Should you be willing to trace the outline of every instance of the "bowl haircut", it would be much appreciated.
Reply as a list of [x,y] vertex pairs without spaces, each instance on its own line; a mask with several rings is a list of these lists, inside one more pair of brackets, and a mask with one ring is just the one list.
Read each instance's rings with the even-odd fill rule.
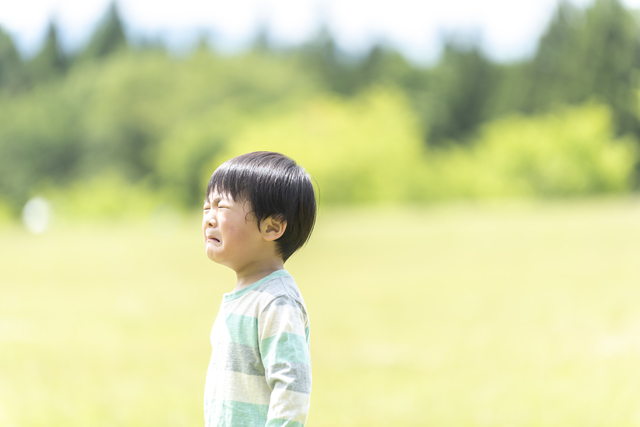
[[259,230],[262,221],[270,217],[284,220],[287,225],[284,233],[276,242],[278,252],[285,261],[297,250],[307,242],[314,226],[316,217],[316,198],[310,175],[293,160],[282,154],[274,152],[259,151],[245,154],[231,159],[219,166],[211,176],[206,192],[207,199],[214,190],[231,198],[235,201],[248,201],[251,205],[251,213],[256,215]]

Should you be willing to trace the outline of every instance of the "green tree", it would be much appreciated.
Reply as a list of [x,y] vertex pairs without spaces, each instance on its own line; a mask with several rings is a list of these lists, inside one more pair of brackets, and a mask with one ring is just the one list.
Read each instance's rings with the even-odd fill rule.
[[405,58],[396,50],[382,44],[378,43],[372,46],[364,57],[355,64],[354,71],[354,81],[357,86],[358,91],[364,89],[373,84],[393,85],[407,88],[409,92],[416,68],[409,64]]
[[28,82],[25,66],[15,46],[11,37],[0,27],[0,93],[5,92],[14,93],[20,90],[26,86]]
[[302,67],[308,71],[312,76],[328,90],[343,95],[351,95],[355,93],[356,85],[354,82],[353,63],[348,63],[346,55],[340,50],[331,32],[327,26],[323,25],[313,39],[297,49],[296,55],[299,59]]
[[617,194],[629,192],[633,181],[634,165],[638,159],[638,149],[634,139],[616,137],[611,118],[610,110],[606,105],[588,104],[579,106],[566,107],[544,114],[532,116],[510,115],[483,125],[474,144],[468,147],[456,147],[451,150],[429,153],[424,184],[425,198],[481,198],[518,197],[565,197],[595,194]]
[[82,105],[75,104],[62,85],[43,85],[9,98],[0,98],[0,193],[5,200],[13,205],[13,209],[19,209],[33,192],[47,185],[64,186],[77,177],[77,165],[81,152],[80,121]]
[[523,82],[526,86],[526,92],[519,101],[521,103],[517,109],[530,113],[548,109],[553,104],[575,103],[584,101],[585,96],[592,89],[586,87],[587,83],[585,77],[589,70],[584,69],[582,48],[584,50],[583,33],[584,19],[582,11],[566,1],[561,1],[546,31],[541,37],[535,56],[524,71]]
[[83,59],[89,59],[102,58],[119,50],[127,47],[127,41],[119,11],[115,2],[112,2],[108,8],[105,15],[89,42],[81,56]]
[[640,136],[640,128],[638,121],[636,92],[637,86],[636,76],[640,65],[640,31],[632,15],[616,0],[596,0],[594,4],[584,12],[565,2],[560,3],[556,12],[540,42],[535,56],[527,68],[521,81],[527,88],[516,109],[526,112],[541,112],[562,104],[578,104],[594,98],[609,105],[613,112],[615,129],[620,133],[633,133]]
[[590,77],[590,86],[595,96],[609,105],[613,112],[615,125],[619,133],[633,132],[640,137],[640,123],[638,122],[637,97],[638,82],[636,78],[640,64],[640,32],[636,22],[631,14],[616,0],[597,0],[591,8],[586,12],[586,22],[584,35],[587,48],[584,54],[584,67],[592,71]]
[[488,107],[496,85],[497,72],[495,66],[477,46],[467,47],[448,41],[445,45],[441,59],[435,68],[431,70],[428,88],[429,94],[427,100],[428,104],[426,108],[429,124],[429,142],[438,145],[444,144],[452,140],[462,142],[469,138],[477,128],[488,116]]
[[30,61],[29,65],[31,73],[34,77],[35,81],[41,81],[46,80],[52,77],[60,76],[67,70],[69,62],[61,48],[58,39],[58,31],[55,24],[52,20],[49,24],[46,37],[39,53]]
[[252,50],[259,53],[269,53],[273,51],[271,36],[268,25],[266,21],[261,21],[258,25],[253,39],[252,46]]
[[258,150],[268,150],[285,152],[301,163],[319,181],[321,202],[340,203],[405,201],[419,199],[420,177],[424,166],[423,149],[417,124],[408,102],[402,93],[395,89],[380,86],[348,99],[334,97],[315,97],[297,109],[277,114],[271,113],[250,121],[209,164],[207,170],[210,174],[222,161],[242,153]]

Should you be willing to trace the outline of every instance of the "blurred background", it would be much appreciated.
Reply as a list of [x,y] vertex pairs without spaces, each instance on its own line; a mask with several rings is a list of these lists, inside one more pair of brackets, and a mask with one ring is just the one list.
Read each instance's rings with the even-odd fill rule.
[[640,2],[635,0],[435,2],[242,0],[231,4],[186,0],[177,5],[138,0],[31,0],[18,3],[0,0],[0,426],[189,426],[201,424],[204,379],[210,351],[208,336],[223,293],[233,290],[234,274],[209,262],[201,249],[200,210],[209,176],[227,158],[253,150],[278,150],[296,159],[314,176],[319,189],[320,213],[312,241],[287,263],[305,297],[311,315],[314,386],[308,426],[545,426],[594,425],[639,426],[640,360],[640,200]]

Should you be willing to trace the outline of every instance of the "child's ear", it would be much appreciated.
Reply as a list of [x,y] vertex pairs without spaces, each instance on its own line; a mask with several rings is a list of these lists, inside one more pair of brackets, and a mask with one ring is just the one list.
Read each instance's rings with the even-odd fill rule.
[[284,233],[286,229],[287,224],[283,217],[269,217],[263,221],[261,227],[263,238],[268,241],[274,241],[281,237]]

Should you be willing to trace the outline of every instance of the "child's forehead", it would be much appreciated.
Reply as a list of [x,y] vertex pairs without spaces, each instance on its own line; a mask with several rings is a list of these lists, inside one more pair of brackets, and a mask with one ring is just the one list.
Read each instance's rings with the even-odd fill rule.
[[233,200],[233,197],[229,194],[225,192],[220,192],[216,189],[214,189],[209,192],[205,198],[205,202],[219,201],[222,200],[229,199]]
[[230,192],[226,191],[220,191],[216,188],[213,188],[205,198],[204,203],[218,202],[224,200],[232,201],[237,202],[242,201],[240,197],[234,198]]

